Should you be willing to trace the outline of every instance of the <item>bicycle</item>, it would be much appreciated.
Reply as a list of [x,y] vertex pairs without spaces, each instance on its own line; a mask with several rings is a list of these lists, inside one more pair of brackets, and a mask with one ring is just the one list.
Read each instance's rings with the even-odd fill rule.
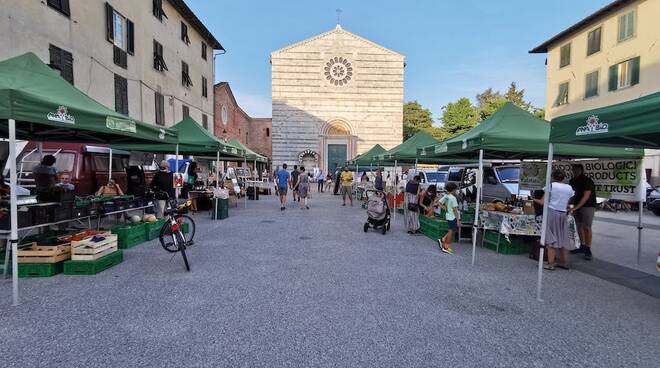
[[[165,222],[160,230],[159,239],[162,247],[167,251],[172,253],[181,252],[187,272],[190,268],[186,253],[186,249],[194,244],[193,240],[195,233],[195,223],[193,219],[186,214],[193,202],[189,199],[185,200],[183,203],[179,203],[175,200],[171,200],[166,192],[159,193],[164,195],[169,206],[164,212],[165,218]],[[188,240],[184,231],[187,227]]]

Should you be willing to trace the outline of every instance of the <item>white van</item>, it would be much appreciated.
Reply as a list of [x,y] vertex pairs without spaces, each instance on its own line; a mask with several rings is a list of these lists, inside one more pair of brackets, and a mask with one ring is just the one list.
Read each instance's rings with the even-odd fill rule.
[[[519,190],[520,165],[515,164],[513,165],[508,164],[495,166],[488,163],[484,163],[484,171],[482,197],[484,202],[506,201],[514,195],[529,196],[530,192],[526,190]],[[454,182],[461,188],[470,187],[476,183],[476,175],[478,168],[478,164],[470,164],[468,165],[459,165],[447,167],[447,182]]]
[[430,185],[436,185],[437,191],[440,192],[444,191],[445,184],[448,174],[447,170],[419,170],[409,169],[407,175],[407,179],[410,180],[415,176],[418,175],[420,176],[420,186],[424,191]]

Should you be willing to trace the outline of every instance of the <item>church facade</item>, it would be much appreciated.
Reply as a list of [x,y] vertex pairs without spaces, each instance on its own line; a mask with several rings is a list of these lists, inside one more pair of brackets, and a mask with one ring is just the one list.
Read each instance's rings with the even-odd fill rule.
[[402,142],[404,70],[405,56],[346,31],[338,25],[335,29],[291,45],[271,53],[272,77],[272,164],[304,165],[309,170],[317,166],[326,172],[333,171],[336,165],[341,166],[348,160],[377,144],[389,149]]

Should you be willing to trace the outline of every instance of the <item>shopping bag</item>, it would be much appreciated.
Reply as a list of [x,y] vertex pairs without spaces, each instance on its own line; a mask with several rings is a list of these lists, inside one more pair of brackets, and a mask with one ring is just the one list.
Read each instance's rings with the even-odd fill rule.
[[580,242],[579,234],[577,230],[577,224],[573,215],[569,214],[567,216],[569,243],[567,249],[571,250],[580,248],[581,240]]

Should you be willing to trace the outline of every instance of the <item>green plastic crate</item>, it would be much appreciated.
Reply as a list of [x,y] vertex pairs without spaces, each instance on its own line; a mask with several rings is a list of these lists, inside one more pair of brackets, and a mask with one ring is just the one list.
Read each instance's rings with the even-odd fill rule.
[[124,249],[130,248],[140,244],[147,240],[146,227],[146,223],[140,223],[136,224],[122,224],[113,226],[111,230],[112,233],[118,235],[118,244],[119,248]]
[[122,262],[123,260],[123,254],[121,250],[118,250],[112,253],[93,261],[65,261],[63,270],[65,275],[93,275],[101,272]]
[[148,223],[150,222],[145,223],[145,232],[146,240],[152,240],[158,238],[160,234],[160,231],[163,226],[165,222],[165,220],[164,219],[160,219],[153,223]]
[[41,277],[50,277],[63,272],[63,265],[64,261],[61,262],[53,263],[18,263],[18,276],[22,278]]
[[514,255],[529,253],[529,248],[523,236],[509,235],[510,242],[503,234],[500,237],[499,249],[497,244],[499,233],[495,231],[486,231],[484,235],[484,247],[496,251],[501,254]]

